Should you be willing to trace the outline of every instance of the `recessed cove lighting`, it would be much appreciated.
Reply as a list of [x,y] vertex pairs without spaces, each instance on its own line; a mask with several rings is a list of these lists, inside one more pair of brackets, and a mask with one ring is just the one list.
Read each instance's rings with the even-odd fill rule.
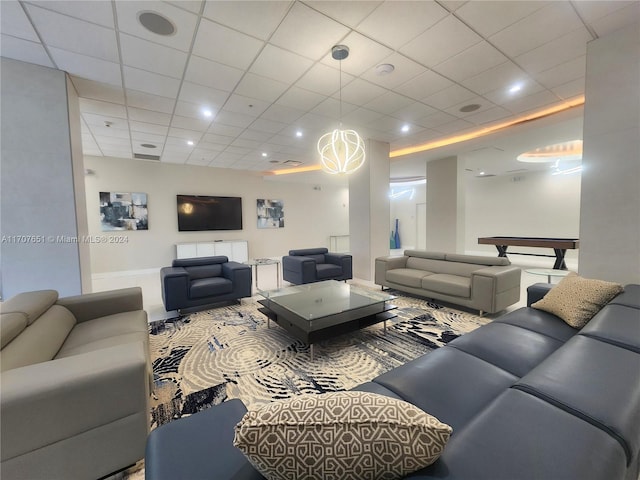
[[168,19],[159,13],[151,11],[142,11],[138,13],[138,20],[141,25],[149,31],[158,35],[167,36],[173,35],[176,31],[174,24]]
[[482,107],[481,106],[480,104],[469,104],[460,108],[459,111],[462,112],[467,113],[472,112],[477,110]]
[[534,150],[523,153],[517,156],[517,160],[521,162],[532,163],[552,163],[557,162],[560,160],[564,161],[571,160],[581,160],[582,156],[582,140],[574,140],[533,149]]

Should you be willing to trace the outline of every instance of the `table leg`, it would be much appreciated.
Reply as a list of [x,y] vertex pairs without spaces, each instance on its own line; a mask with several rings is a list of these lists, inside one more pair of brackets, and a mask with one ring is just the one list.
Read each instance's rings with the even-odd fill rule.
[[258,265],[255,265],[255,269],[256,285],[256,289],[259,290],[258,281]]
[[564,259],[566,253],[566,249],[562,249],[554,248],[554,252],[556,257],[556,260],[554,264],[553,269],[563,270],[567,270],[567,267],[565,262]]
[[507,250],[508,246],[506,245],[495,245],[499,253],[498,257],[506,257],[507,255]]
[[277,287],[279,290],[280,286],[280,263],[278,263],[276,264],[277,270]]
[[314,359],[314,345],[312,344],[310,344],[310,360],[313,361]]

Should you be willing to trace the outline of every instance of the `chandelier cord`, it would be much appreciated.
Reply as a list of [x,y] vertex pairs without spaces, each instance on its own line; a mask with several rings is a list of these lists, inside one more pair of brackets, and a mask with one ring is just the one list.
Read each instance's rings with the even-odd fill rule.
[[340,59],[339,64],[339,125],[341,129],[342,127],[342,95],[341,91],[342,75],[342,71],[341,67],[342,59]]

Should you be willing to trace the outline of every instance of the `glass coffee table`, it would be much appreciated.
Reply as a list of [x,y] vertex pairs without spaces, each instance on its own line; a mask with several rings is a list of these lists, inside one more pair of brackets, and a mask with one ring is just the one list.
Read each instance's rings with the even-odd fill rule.
[[258,310],[267,316],[268,322],[272,320],[296,338],[310,345],[311,361],[314,357],[313,343],[358,330],[383,321],[386,333],[386,321],[397,316],[393,311],[398,307],[387,302],[397,297],[380,292],[369,290],[334,280],[320,282],[300,285],[258,292],[265,298],[257,301],[263,306]]

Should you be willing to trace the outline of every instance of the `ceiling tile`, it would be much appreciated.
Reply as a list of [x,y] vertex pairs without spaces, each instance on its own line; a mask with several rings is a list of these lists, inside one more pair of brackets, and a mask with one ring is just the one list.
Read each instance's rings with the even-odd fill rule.
[[564,84],[551,88],[554,93],[561,98],[567,100],[573,98],[582,94],[585,92],[585,81],[584,77],[582,77]]
[[182,129],[196,131],[201,132],[205,132],[208,128],[210,124],[210,120],[201,119],[190,117],[174,115],[171,122],[171,127],[181,128]]
[[135,132],[140,133],[146,133],[165,136],[168,132],[168,127],[166,126],[136,121],[130,121],[129,123],[132,134]]
[[[367,71],[360,77],[383,87],[392,89],[426,72],[428,70],[421,65],[396,52],[385,58]],[[394,70],[389,74],[378,75],[376,68],[380,64],[390,64],[394,66]]]
[[223,108],[216,116],[210,130],[214,128],[217,124],[221,124],[236,127],[240,127],[243,129],[252,124],[256,120],[256,116],[252,115],[248,115],[243,113],[238,112],[234,112],[224,109]]
[[430,68],[474,45],[482,40],[481,37],[459,20],[453,16],[449,15],[400,49],[401,52],[418,61],[424,65]]
[[83,113],[88,113],[123,118],[127,118],[127,113],[126,109],[123,105],[91,99],[83,98],[79,98],[79,102],[80,108]]
[[416,120],[417,124],[423,127],[434,129],[440,125],[452,122],[458,119],[454,116],[444,112],[439,111],[435,113]]
[[38,33],[48,45],[73,52],[113,62],[119,62],[119,58],[114,30],[56,13],[30,5],[26,4],[27,11],[33,20],[38,26]]
[[363,108],[358,108],[351,112],[350,112],[342,117],[342,122],[345,128],[356,128],[360,125],[364,125],[379,119],[384,116],[379,113]]
[[411,104],[392,113],[394,117],[401,119],[405,121],[412,121],[426,116],[431,115],[438,111],[432,107],[431,107],[419,102],[413,102]]
[[61,1],[57,0],[46,0],[44,1],[32,1],[28,2],[40,7],[72,17],[107,27],[113,29],[114,27],[113,7],[111,2],[103,1],[88,1],[66,0]]
[[484,1],[471,1],[467,2],[456,11],[456,15],[468,24],[472,25],[477,32],[486,37],[490,36],[498,32],[547,5],[549,2],[536,0],[532,1],[524,0],[514,1],[486,0]]
[[246,69],[253,61],[264,45],[264,41],[258,40],[243,33],[238,32],[208,20],[204,19],[200,23],[195,43],[193,49],[193,53],[207,59],[230,66],[242,69]]
[[530,77],[520,68],[512,62],[509,61],[460,82],[467,88],[481,95],[498,89],[502,89],[506,90],[508,87],[517,83],[525,83]]
[[51,47],[50,46],[49,51],[58,68],[67,72],[71,75],[83,78],[87,80],[92,80],[120,87],[122,86],[122,79],[120,67],[118,63],[111,62],[96,58],[83,55],[69,51]]
[[106,127],[105,122],[109,122],[110,126],[108,132],[112,132],[116,130],[121,130],[128,133],[128,122],[126,118],[115,116],[110,116],[98,113],[93,113],[83,112],[82,117],[89,128],[93,128],[95,126]]
[[200,131],[193,130],[174,127],[169,127],[169,137],[173,137],[178,139],[182,139],[185,143],[189,141],[197,142],[202,136],[202,132]]
[[449,123],[439,125],[433,128],[438,131],[444,134],[451,134],[456,133],[470,129],[474,127],[474,124],[465,120],[459,119]]
[[453,85],[453,82],[433,71],[429,70],[424,73],[397,87],[396,91],[412,98],[419,99],[437,92]]
[[247,73],[242,79],[234,92],[241,95],[249,96],[263,101],[272,102],[279,98],[287,89],[289,85],[285,83],[251,73]]
[[136,107],[142,109],[155,111],[163,113],[172,113],[174,108],[175,101],[169,98],[129,89],[127,89],[126,92],[128,106]]
[[352,32],[340,42],[349,48],[349,56],[345,59],[340,61],[333,59],[331,51],[332,44],[322,60],[323,64],[337,69],[352,75],[359,76],[376,65],[382,60],[392,54],[392,50],[356,32]]
[[326,98],[325,96],[294,86],[287,90],[275,103],[294,108],[299,108],[305,110],[311,110]]
[[176,0],[167,2],[179,8],[181,8],[197,14],[199,14],[203,6],[204,0]]
[[182,79],[187,59],[187,54],[181,51],[134,37],[126,34],[120,34],[120,44],[123,63],[129,66],[175,78]]
[[40,41],[31,23],[25,14],[21,4],[17,1],[2,1],[0,4],[0,30],[3,35],[7,35],[30,41],[39,43]]
[[171,115],[164,113],[148,110],[146,110],[129,106],[127,109],[129,118],[130,120],[142,122],[164,126],[168,126],[170,123]]
[[[232,135],[226,135],[214,133],[206,133],[203,137],[202,140],[209,143],[220,145],[224,145],[225,147],[232,142],[235,138],[236,134]],[[243,131],[237,127],[233,127],[229,126],[229,127],[223,125],[218,127],[223,127],[217,129],[223,129],[225,128],[230,129],[234,128],[240,131]],[[213,130],[210,128],[209,132]]]
[[265,111],[261,116],[261,118],[280,121],[288,123],[294,122],[304,114],[305,112],[301,110],[288,107],[281,105],[273,104],[265,110]]
[[586,72],[586,56],[582,56],[547,70],[535,75],[536,80],[541,84],[548,88],[549,88],[561,85],[573,80],[584,77]]
[[[634,24],[639,25],[638,28],[640,28],[640,2],[635,1],[629,5],[613,12],[592,22],[592,26],[596,32],[600,37],[604,36],[626,26]],[[605,2],[608,3],[618,3],[616,2]]]
[[[473,114],[483,112],[492,108],[496,106],[487,100],[483,97],[472,97],[474,98],[467,99],[444,110],[446,112],[456,116],[457,117],[465,119],[469,116]],[[472,112],[462,112],[460,109],[468,105],[475,105],[473,104],[481,106],[477,109]]]
[[454,81],[459,82],[503,63],[508,60],[503,54],[492,46],[485,40],[474,45],[460,53],[448,59],[434,67],[435,71]]
[[284,17],[292,2],[288,1],[278,1],[274,0],[266,1],[260,0],[258,1],[245,1],[241,2],[229,1],[210,1],[205,4],[204,16],[209,19],[230,27],[242,32],[264,40],[268,38],[280,23]]
[[77,92],[80,97],[97,99],[113,103],[119,103],[124,104],[124,93],[122,88],[111,85],[93,81],[74,76],[71,76],[71,80]]
[[304,2],[309,6],[314,9],[323,13],[329,17],[339,21],[344,24],[350,27],[355,27],[379,5],[383,3],[382,1],[369,1],[365,0],[340,2],[336,1],[316,0],[312,0]]
[[[637,1],[622,1],[600,0],[593,0],[595,1],[579,2],[574,3],[575,8],[577,9],[583,19],[588,23],[592,23],[602,18],[618,12],[620,10],[630,6],[635,6],[636,9],[640,9],[640,6]],[[640,10],[635,12],[639,14]]]
[[311,61],[301,56],[271,45],[267,45],[250,68],[250,72],[289,84],[295,82],[305,72],[311,67],[312,63]]
[[[197,15],[165,2],[157,1],[144,1],[128,0],[114,2],[116,8],[119,31],[130,34],[143,39],[177,49],[185,52],[189,52],[198,19]],[[140,12],[151,11],[160,14],[179,27],[174,34],[167,36],[159,35],[149,31],[139,23],[138,18]]]
[[436,93],[423,98],[421,101],[426,104],[435,108],[442,110],[474,97],[474,93],[467,89],[458,85],[453,85]]
[[471,122],[477,125],[480,125],[508,118],[511,114],[511,112],[501,107],[496,106],[482,111],[472,113],[465,117],[465,121]]
[[[55,68],[44,48],[41,44],[2,34],[0,37],[0,55],[6,58],[10,58],[51,68]],[[6,2],[0,2],[1,5]]]
[[388,115],[400,109],[415,103],[415,101],[407,97],[388,91],[378,97],[363,105],[364,107],[377,112]]
[[547,106],[555,103],[559,103],[560,99],[551,92],[547,90],[544,90],[534,94],[524,97],[517,98],[509,102],[505,102],[502,106],[514,113],[522,113]]
[[229,96],[228,92],[204,86],[189,82],[183,82],[180,91],[179,100],[182,101],[198,105],[200,109],[209,109],[214,112],[221,108]]
[[238,113],[253,117],[259,117],[269,106],[269,102],[265,102],[257,99],[236,94],[232,94],[224,105],[224,110],[236,113]]
[[[136,151],[151,154],[158,154],[162,151],[162,147],[166,134],[158,135],[146,132],[136,132],[132,131],[131,133],[133,149]],[[156,146],[157,148],[141,147],[142,144],[151,144]]]
[[546,43],[538,48],[531,50],[515,58],[515,62],[527,71],[528,73],[535,74],[576,58],[586,55],[586,45],[592,38],[588,31],[583,27],[581,27],[568,34]]
[[273,120],[269,120],[261,118],[258,118],[252,125],[252,129],[263,132],[266,132],[276,134],[283,130],[288,126],[284,123],[278,122]]
[[243,74],[242,70],[227,66],[196,56],[192,56],[189,61],[185,76],[185,80],[201,85],[229,92],[233,91]]
[[[307,90],[324,95],[331,95],[340,89],[340,73],[338,69],[317,63],[296,82],[296,86],[301,88]],[[343,85],[353,80],[355,78],[342,71],[342,83]]]
[[381,5],[361,23],[357,26],[357,30],[373,38],[377,38],[380,42],[393,48],[397,49],[422,33],[430,27],[448,15],[448,11],[435,2],[409,2],[387,1]]
[[[363,80],[357,79],[347,85],[342,87],[342,101],[356,105],[363,105],[384,94],[386,90],[378,86]],[[334,98],[338,98],[339,93],[334,94]]]
[[113,142],[120,144],[124,141],[129,141],[129,131],[125,122],[115,119],[112,127],[101,126],[97,124],[93,125],[87,123],[98,143],[101,144],[105,142],[113,144]]
[[213,114],[209,117],[205,116],[203,112],[206,108],[203,108],[202,104],[197,104],[188,102],[178,101],[176,104],[175,112],[174,113],[178,115],[191,118],[210,123],[212,119],[218,111],[217,109],[209,110]]
[[[324,55],[349,32],[348,28],[301,3],[296,2],[268,41],[277,46],[287,49],[312,60],[318,60]],[[305,28],[299,28],[302,24]]]
[[123,66],[123,72],[124,80],[126,88],[148,93],[154,95],[170,98],[174,98],[177,96],[180,83],[177,79],[126,66]]
[[340,116],[341,111],[343,115],[351,112],[359,107],[350,103],[342,102],[342,105],[339,100],[334,98],[328,98],[322,102],[312,109],[311,110],[312,113],[338,120]]
[[488,38],[492,43],[508,56],[515,57],[557,38],[569,31],[575,30],[583,25],[580,19],[569,2],[552,2],[547,5]]

